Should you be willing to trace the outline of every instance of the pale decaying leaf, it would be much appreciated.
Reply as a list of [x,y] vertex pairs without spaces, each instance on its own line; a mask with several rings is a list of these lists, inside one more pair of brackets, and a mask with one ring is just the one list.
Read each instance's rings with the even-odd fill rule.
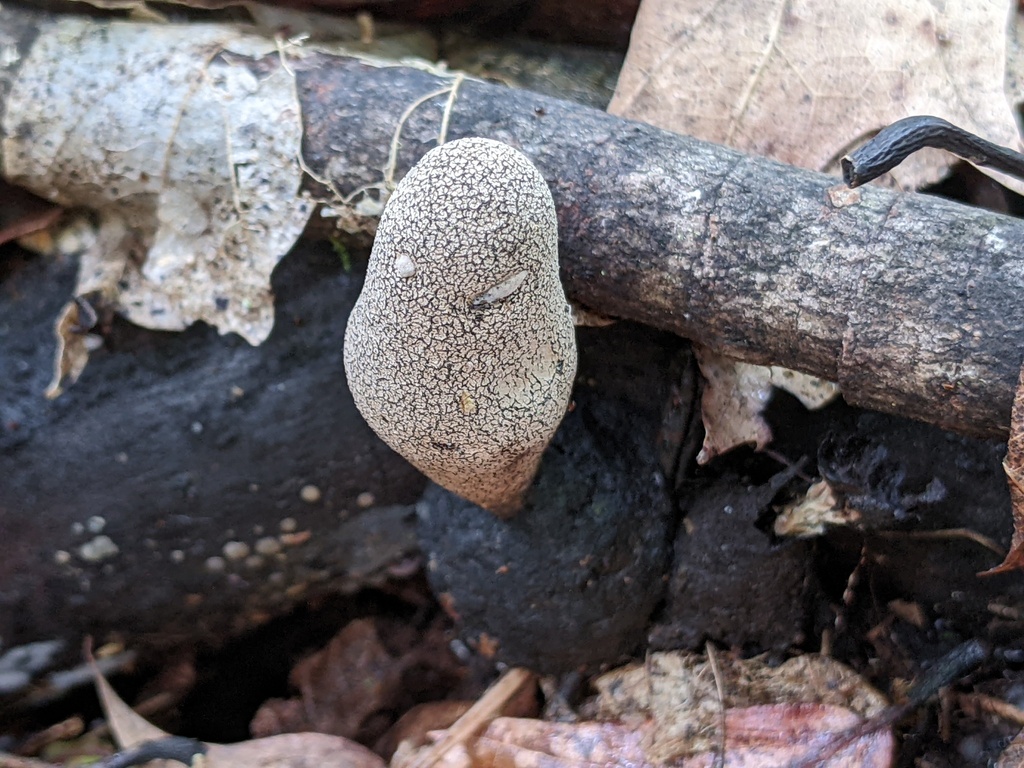
[[447,768],[495,768],[505,766],[548,768],[645,768],[668,765],[678,768],[706,768],[718,764],[765,768],[783,765],[884,767],[892,765],[895,741],[889,728],[863,728],[863,723],[885,711],[886,700],[852,671],[825,657],[801,656],[773,669],[761,660],[724,659],[712,666],[706,658],[684,653],[663,653],[650,656],[645,663],[617,669],[597,679],[598,698],[591,721],[564,723],[505,717],[494,719],[479,737],[438,765]]
[[[274,323],[270,273],[299,236],[314,206],[300,194],[301,118],[291,71],[271,59],[275,54],[272,44],[221,25],[96,24],[87,19],[66,17],[42,28],[6,98],[1,158],[5,177],[61,204],[87,207],[99,213],[101,234],[96,246],[83,253],[76,295],[97,291],[132,322],[149,328],[180,330],[198,319],[257,344],[267,337]],[[270,56],[272,64],[256,66],[253,59]]]
[[753,444],[757,450],[763,449],[772,439],[771,428],[761,415],[769,400],[773,386],[783,389],[794,395],[809,409],[821,408],[839,395],[838,386],[822,379],[777,366],[769,367],[740,362],[711,353],[705,348],[695,347],[694,351],[706,383],[702,398],[702,417],[705,428],[705,439],[697,460],[701,465],[709,462],[712,458],[740,445]]
[[89,334],[83,324],[81,305],[73,301],[66,304],[56,322],[54,330],[57,342],[54,377],[44,394],[47,398],[54,399],[62,393],[64,385],[74,383],[81,374],[87,363],[90,351],[103,342],[100,337]]
[[812,766],[819,768],[891,768],[896,740],[889,731],[867,732],[840,743],[837,739],[863,721],[847,709],[819,704],[778,704],[728,709],[723,714],[724,735],[719,746],[691,754],[673,756],[667,763],[651,757],[646,743],[657,728],[652,722],[631,724],[601,723],[568,724],[506,718],[495,719],[462,761],[445,765],[438,768],[621,768],[712,768],[716,765],[770,768],[781,766]]
[[829,658],[810,654],[796,657],[773,669],[760,658],[745,660],[720,658],[717,664],[718,680],[711,665],[705,657],[682,652],[653,653],[644,664],[630,665],[608,673],[594,683],[598,691],[597,714],[600,720],[635,720],[639,717],[652,719],[655,725],[645,748],[649,759],[664,761],[682,754],[691,754],[714,749],[719,744],[722,703],[718,696],[718,681],[725,693],[725,708],[742,708],[772,704],[816,704],[839,708],[865,719],[879,714],[886,706],[885,698],[850,669]]
[[[630,48],[609,110],[665,128],[816,170],[834,171],[841,156],[885,125],[910,115],[934,114],[1004,146],[1018,147],[1020,142],[1011,107],[1004,93],[1008,21],[1014,3],[985,0],[952,0],[942,3],[918,0],[896,3],[862,0],[817,3],[806,0],[734,0],[710,4],[696,0],[644,0],[633,30]],[[916,188],[942,178],[951,157],[932,150],[911,158],[892,173],[901,188]],[[982,170],[1013,189],[1024,190],[1022,182],[990,170]]]
[[[316,733],[284,734],[227,745],[209,744],[201,764],[209,768],[305,768],[312,765],[321,768],[385,768],[385,763],[376,754],[358,744],[340,737]],[[107,722],[119,746],[123,749],[129,749],[151,741],[158,741],[167,737],[167,733],[155,727],[135,712],[120,698],[94,666],[94,681]],[[154,761],[146,764],[170,767],[181,763],[169,761]]]
[[415,743],[405,742],[400,744],[391,762],[391,768],[462,768],[469,758],[468,747],[494,719],[511,708],[521,707],[523,696],[532,697],[536,686],[536,675],[523,668],[510,668],[463,714],[449,727],[437,735],[433,743],[419,746]]
[[995,768],[1021,768],[1024,764],[1024,729],[1022,729],[1000,756]]
[[802,497],[783,506],[773,524],[773,530],[776,536],[804,538],[822,535],[830,527],[839,527],[855,525],[861,520],[861,513],[840,501],[827,481],[820,480],[811,485]]
[[1001,564],[987,573],[998,573],[1024,569],[1024,364],[1020,372],[1011,413],[1009,438],[1003,465],[1010,491],[1014,528],[1009,551]]

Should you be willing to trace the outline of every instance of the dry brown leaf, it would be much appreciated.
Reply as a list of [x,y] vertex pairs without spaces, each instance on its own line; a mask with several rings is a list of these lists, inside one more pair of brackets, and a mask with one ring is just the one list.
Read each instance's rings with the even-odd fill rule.
[[[299,662],[290,674],[290,683],[301,692],[301,703],[296,708],[302,715],[300,722],[290,730],[308,730],[354,738],[367,717],[386,706],[392,695],[392,690],[399,682],[403,667],[400,660],[391,656],[380,642],[372,619],[358,619],[347,624],[322,650]],[[271,734],[258,725],[264,712],[273,702],[267,702],[256,715],[251,730],[254,735],[263,736]]]
[[416,687],[425,675],[439,688],[452,687],[460,677],[461,668],[449,648],[446,633],[435,623],[418,632],[407,627],[396,631],[392,625],[378,618],[364,618],[351,621],[322,649],[298,662],[290,673],[289,681],[301,697],[287,700],[271,699],[262,705],[249,725],[253,736],[267,736],[285,732],[316,731],[367,742],[376,740],[390,723],[391,713],[407,710],[417,699],[409,685]]
[[[806,0],[740,0],[711,4],[695,0],[644,0],[634,27],[629,51],[609,111],[814,170],[833,171],[843,154],[883,126],[910,115],[934,114],[1004,146],[1019,147],[1017,127],[1004,91],[1008,20],[1013,3],[982,0],[952,0],[941,4],[920,0],[892,3],[864,0],[817,3]],[[950,156],[934,152],[922,153],[892,173],[903,188],[915,188],[938,180],[948,167]],[[983,167],[982,171],[1019,192],[1024,188],[1020,181]]]
[[518,707],[524,695],[532,696],[536,688],[536,676],[526,669],[512,668],[507,671],[450,727],[439,734],[435,743],[415,749],[406,743],[400,745],[391,762],[391,768],[454,768],[463,766],[469,759],[467,747],[489,724],[492,720],[501,715],[509,706]]
[[1024,569],[1024,365],[1022,365],[1011,413],[1010,429],[1006,456],[1003,462],[1003,467],[1007,477],[1010,492],[1014,525],[1010,549],[1002,563],[985,573],[992,574]]
[[435,701],[417,705],[405,712],[374,746],[374,751],[388,759],[395,753],[399,745],[404,742],[407,749],[416,749],[430,742],[427,734],[449,728],[471,708],[473,702],[463,701]]
[[[202,319],[224,332],[236,332],[255,345],[266,338],[274,324],[269,275],[300,234],[314,206],[299,193],[302,175],[299,159],[302,127],[292,74],[285,66],[271,66],[258,73],[249,64],[253,57],[276,56],[274,45],[226,26],[186,25],[96,24],[88,19],[65,16],[42,28],[6,98],[3,128],[3,172],[7,178],[61,204],[86,206],[100,213],[102,233],[96,247],[83,253],[76,295],[98,291],[134,323],[151,328],[177,330]],[[71,97],[55,103],[53,93]]]
[[46,229],[56,223],[63,213],[63,209],[45,201],[26,191],[0,180],[0,244],[28,236]]
[[694,350],[702,373],[706,381],[701,404],[705,435],[704,443],[697,459],[698,463],[705,464],[718,455],[743,444],[753,444],[758,451],[772,441],[772,431],[761,414],[769,402],[773,386],[783,389],[794,395],[809,409],[821,408],[840,394],[837,385],[812,376],[776,366],[769,367],[740,362],[714,354],[697,345]]
[[[208,768],[306,768],[311,765],[320,768],[385,768],[384,762],[374,753],[358,744],[340,737],[316,733],[285,734],[228,745],[209,744],[203,763]],[[170,735],[155,727],[131,709],[116,693],[102,675],[97,667],[93,665],[94,680],[103,710],[112,733],[122,750],[136,747],[144,743],[165,738]],[[146,765],[159,765],[168,768],[181,764],[170,761],[152,761]]]

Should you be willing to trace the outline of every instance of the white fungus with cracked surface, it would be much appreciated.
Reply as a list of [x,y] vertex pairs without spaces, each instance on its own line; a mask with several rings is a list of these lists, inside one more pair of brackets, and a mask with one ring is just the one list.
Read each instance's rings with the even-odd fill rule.
[[524,155],[503,143],[475,138],[449,142],[427,153],[395,189],[382,215],[362,292],[349,320],[345,342],[345,364],[350,388],[362,416],[387,443],[437,483],[498,515],[514,514],[531,482],[543,452],[566,412],[576,368],[575,331],[558,272],[557,223],[553,200],[543,177]]

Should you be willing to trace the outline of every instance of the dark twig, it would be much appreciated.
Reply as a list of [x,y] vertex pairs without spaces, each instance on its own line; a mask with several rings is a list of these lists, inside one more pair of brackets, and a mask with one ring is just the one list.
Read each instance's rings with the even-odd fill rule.
[[946,150],[978,166],[987,166],[1024,180],[1024,155],[981,138],[940,118],[932,116],[915,116],[900,120],[884,128],[868,142],[842,159],[841,163],[845,182],[852,188],[865,184],[894,168],[913,153],[927,147]]

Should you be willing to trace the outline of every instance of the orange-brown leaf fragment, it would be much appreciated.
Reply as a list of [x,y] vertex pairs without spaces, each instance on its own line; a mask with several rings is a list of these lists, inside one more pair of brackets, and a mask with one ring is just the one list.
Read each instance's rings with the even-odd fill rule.
[[1003,462],[1003,467],[1007,477],[1011,498],[1014,527],[1010,549],[1002,563],[985,573],[992,574],[1024,569],[1024,366],[1022,366],[1011,412],[1010,430],[1006,456]]

